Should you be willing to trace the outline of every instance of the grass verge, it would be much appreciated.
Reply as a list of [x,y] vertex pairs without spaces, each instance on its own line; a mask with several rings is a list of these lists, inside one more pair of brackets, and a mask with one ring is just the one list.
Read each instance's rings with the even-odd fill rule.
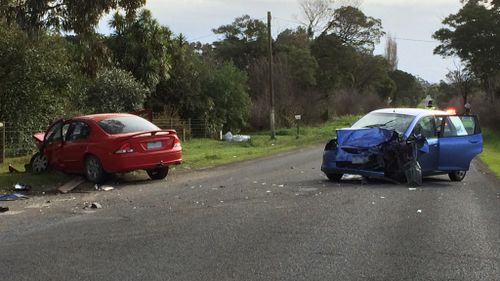
[[489,129],[483,129],[484,147],[483,153],[480,154],[480,159],[495,173],[497,177],[500,177],[500,132]]
[[[183,155],[184,161],[182,165],[176,167],[176,169],[185,170],[207,167],[266,156],[294,149],[315,143],[324,143],[334,136],[335,129],[341,127],[347,127],[356,120],[356,116],[345,116],[324,124],[320,126],[300,128],[300,135],[298,139],[296,136],[296,128],[284,129],[280,129],[276,131],[277,136],[275,140],[270,140],[270,132],[257,133],[251,134],[251,140],[247,142],[237,143],[229,142],[225,142],[209,139],[195,139],[183,143]],[[36,175],[28,173],[8,173],[8,166],[9,162],[20,171],[24,171],[24,164],[29,163],[30,157],[25,157],[6,159],[5,164],[0,164],[0,194],[12,191],[12,186],[16,183],[23,183],[31,185],[35,192],[50,192],[71,178],[72,177],[56,171],[52,171],[40,175]]]

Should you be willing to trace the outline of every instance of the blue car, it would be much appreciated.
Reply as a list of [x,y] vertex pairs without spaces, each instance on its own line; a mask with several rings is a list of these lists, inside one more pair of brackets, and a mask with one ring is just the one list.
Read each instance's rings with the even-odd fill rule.
[[469,169],[470,163],[475,156],[482,152],[483,142],[481,131],[477,117],[469,115],[459,116],[451,112],[421,109],[403,108],[391,108],[372,111],[359,120],[349,128],[337,129],[337,137],[329,141],[325,147],[321,169],[330,181],[339,181],[344,174],[355,174],[367,177],[382,178],[400,182],[405,181],[412,185],[421,185],[422,177],[447,173],[452,181],[462,181]]

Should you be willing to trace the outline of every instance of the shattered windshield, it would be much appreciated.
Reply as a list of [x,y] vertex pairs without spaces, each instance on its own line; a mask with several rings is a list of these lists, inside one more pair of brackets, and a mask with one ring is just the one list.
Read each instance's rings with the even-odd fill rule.
[[414,116],[402,114],[394,113],[369,113],[356,122],[351,128],[375,128],[375,127],[387,129],[394,129],[397,133],[402,134],[405,132],[414,118]]

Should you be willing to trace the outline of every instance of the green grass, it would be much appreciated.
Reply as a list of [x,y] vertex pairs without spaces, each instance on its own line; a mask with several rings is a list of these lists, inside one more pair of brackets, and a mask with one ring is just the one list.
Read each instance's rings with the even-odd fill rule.
[[[284,129],[277,130],[277,136],[275,140],[270,140],[270,132],[255,133],[251,135],[251,140],[247,142],[237,143],[220,141],[209,139],[195,139],[182,143],[183,149],[183,164],[175,168],[181,170],[202,168],[260,157],[267,156],[316,143],[325,143],[334,136],[336,128],[349,126],[358,118],[355,116],[346,116],[321,125],[322,126],[300,128],[300,136],[296,139],[296,128]],[[32,185],[35,192],[49,192],[71,178],[72,177],[55,171],[53,171],[39,175],[35,175],[28,173],[8,173],[8,164],[10,163],[20,171],[24,171],[24,164],[29,163],[30,157],[25,157],[6,159],[5,163],[0,164],[0,194],[10,191],[15,183],[24,183]]]
[[480,155],[480,159],[500,178],[500,132],[487,129],[483,129],[484,146],[484,150]]
[[275,140],[271,140],[269,132],[251,134],[251,140],[248,142],[237,143],[206,139],[196,139],[183,143],[183,164],[178,168],[183,169],[188,169],[199,168],[245,160],[259,157],[266,156],[316,143],[325,143],[334,136],[336,128],[348,126],[356,120],[356,117],[350,116],[346,116],[324,124],[317,127],[310,127],[300,128],[300,136],[296,139],[296,128],[284,129],[280,129],[276,131],[277,136]]
[[[13,186],[17,183],[22,183],[32,185],[34,193],[51,192],[57,187],[63,184],[71,178],[71,176],[56,171],[52,171],[39,175],[24,172],[24,165],[29,163],[31,156],[25,156],[27,157],[22,157],[6,159],[5,163],[0,164],[0,194],[13,191]],[[8,164],[12,164],[16,169],[20,171],[19,173],[9,173]]]

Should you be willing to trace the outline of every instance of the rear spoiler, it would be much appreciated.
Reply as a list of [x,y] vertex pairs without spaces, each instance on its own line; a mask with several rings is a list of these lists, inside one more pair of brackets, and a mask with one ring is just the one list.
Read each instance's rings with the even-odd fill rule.
[[154,136],[158,133],[166,133],[175,135],[177,134],[175,130],[171,129],[166,129],[168,130],[155,130],[151,131],[141,132],[127,136],[127,139],[129,139],[137,136],[151,134],[149,135]]

